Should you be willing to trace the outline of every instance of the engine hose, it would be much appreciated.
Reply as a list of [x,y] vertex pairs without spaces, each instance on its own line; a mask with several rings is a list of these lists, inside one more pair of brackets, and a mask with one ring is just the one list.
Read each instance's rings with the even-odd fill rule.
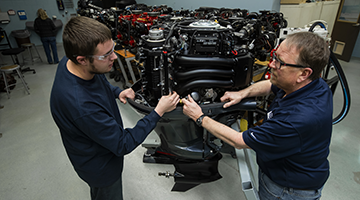
[[350,107],[351,98],[350,97],[350,92],[348,84],[344,73],[339,62],[338,61],[334,53],[330,50],[330,62],[333,63],[334,66],[337,73],[339,77],[340,82],[342,87],[344,99],[344,102],[342,110],[333,120],[333,125],[338,123],[345,118],[345,117],[349,111]]
[[178,23],[174,23],[170,29],[170,31],[166,39],[164,44],[168,44],[167,43],[169,39],[172,35],[175,27],[176,25],[177,27]]
[[318,25],[319,25],[326,30],[326,26],[321,22],[320,21],[313,23],[311,27],[309,28],[309,32],[313,32],[313,29]]
[[[332,124],[334,125],[338,123],[343,120],[349,111],[350,107],[351,98],[350,97],[350,92],[349,88],[345,75],[339,62],[335,55],[330,48],[330,58],[329,60],[333,65],[338,75],[342,88],[343,92],[344,102],[342,110],[333,120]],[[319,25],[323,28],[326,29],[324,24],[322,22],[318,21],[318,22],[313,23],[311,27],[309,28],[309,32],[313,32],[313,29],[318,25]]]

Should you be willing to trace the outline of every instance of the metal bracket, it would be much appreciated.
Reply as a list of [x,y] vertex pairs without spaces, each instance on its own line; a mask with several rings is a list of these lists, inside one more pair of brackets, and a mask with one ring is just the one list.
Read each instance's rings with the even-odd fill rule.
[[[247,200],[260,200],[258,193],[256,180],[254,180],[253,176],[253,172],[250,170],[255,167],[254,163],[256,163],[256,162],[250,155],[252,150],[248,149],[244,149],[238,150],[240,149],[235,149],[238,162],[239,169],[242,189],[245,195]],[[240,132],[240,122],[238,119],[238,121],[234,123],[231,127],[235,130]]]

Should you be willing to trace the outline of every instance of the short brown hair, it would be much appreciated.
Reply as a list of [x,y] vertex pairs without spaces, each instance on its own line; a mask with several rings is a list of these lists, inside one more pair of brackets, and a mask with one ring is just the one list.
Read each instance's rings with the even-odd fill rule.
[[297,60],[297,64],[311,68],[313,72],[309,77],[310,80],[314,80],[320,77],[322,71],[329,61],[330,51],[328,45],[325,40],[325,39],[314,33],[310,32],[299,32],[287,36],[286,41],[286,45],[290,48],[295,48],[299,53]]
[[[79,64],[76,59],[77,56],[95,55],[96,48],[99,43],[103,43],[111,39],[112,35],[110,29],[103,24],[91,18],[81,16],[71,18],[65,26],[63,33],[63,44],[66,56],[73,62],[76,64]],[[90,62],[93,62],[92,58],[90,58]]]

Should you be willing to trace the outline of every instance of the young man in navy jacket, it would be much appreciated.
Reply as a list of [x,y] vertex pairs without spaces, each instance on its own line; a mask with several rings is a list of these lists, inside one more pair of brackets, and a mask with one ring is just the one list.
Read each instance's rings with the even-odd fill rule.
[[51,93],[50,104],[52,115],[60,131],[63,143],[69,158],[75,170],[81,179],[85,181],[90,187],[92,199],[102,200],[123,199],[121,175],[123,168],[124,155],[129,153],[142,143],[148,134],[155,128],[156,124],[163,114],[175,109],[180,97],[175,93],[161,97],[158,104],[150,114],[139,120],[134,128],[124,128],[121,116],[116,101],[117,97],[122,103],[126,103],[126,98],[134,99],[135,95],[131,88],[125,90],[112,86],[107,80],[104,74],[110,71],[114,61],[117,57],[114,52],[114,43],[111,37],[111,32],[106,26],[95,20],[87,17],[74,17],[69,20],[64,29],[63,36],[63,44],[66,55],[59,63]]

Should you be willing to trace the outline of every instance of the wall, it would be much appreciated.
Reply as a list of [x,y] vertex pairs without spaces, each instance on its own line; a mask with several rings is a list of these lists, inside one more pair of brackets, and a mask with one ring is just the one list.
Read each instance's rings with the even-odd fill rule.
[[[28,21],[34,21],[37,16],[37,11],[40,7],[45,10],[50,18],[54,15],[60,20],[61,20],[64,26],[70,18],[70,14],[76,13],[77,0],[72,0],[74,4],[74,8],[68,9],[67,7],[63,10],[58,10],[57,1],[55,0],[1,0],[0,4],[0,8],[1,12],[6,12],[11,9],[15,11],[20,10],[25,10],[27,18],[26,20],[20,20],[18,14],[10,16],[10,23],[6,24],[0,24],[0,25],[6,32],[10,40],[10,42],[13,47],[17,47],[15,38],[10,35],[12,30],[21,30],[26,29],[25,23]],[[31,31],[30,41],[36,45],[42,45],[39,36],[33,31]],[[57,42],[62,44],[62,29],[57,32]],[[4,39],[1,43],[4,43]]]
[[360,58],[360,31],[354,48],[352,55],[354,57]]

